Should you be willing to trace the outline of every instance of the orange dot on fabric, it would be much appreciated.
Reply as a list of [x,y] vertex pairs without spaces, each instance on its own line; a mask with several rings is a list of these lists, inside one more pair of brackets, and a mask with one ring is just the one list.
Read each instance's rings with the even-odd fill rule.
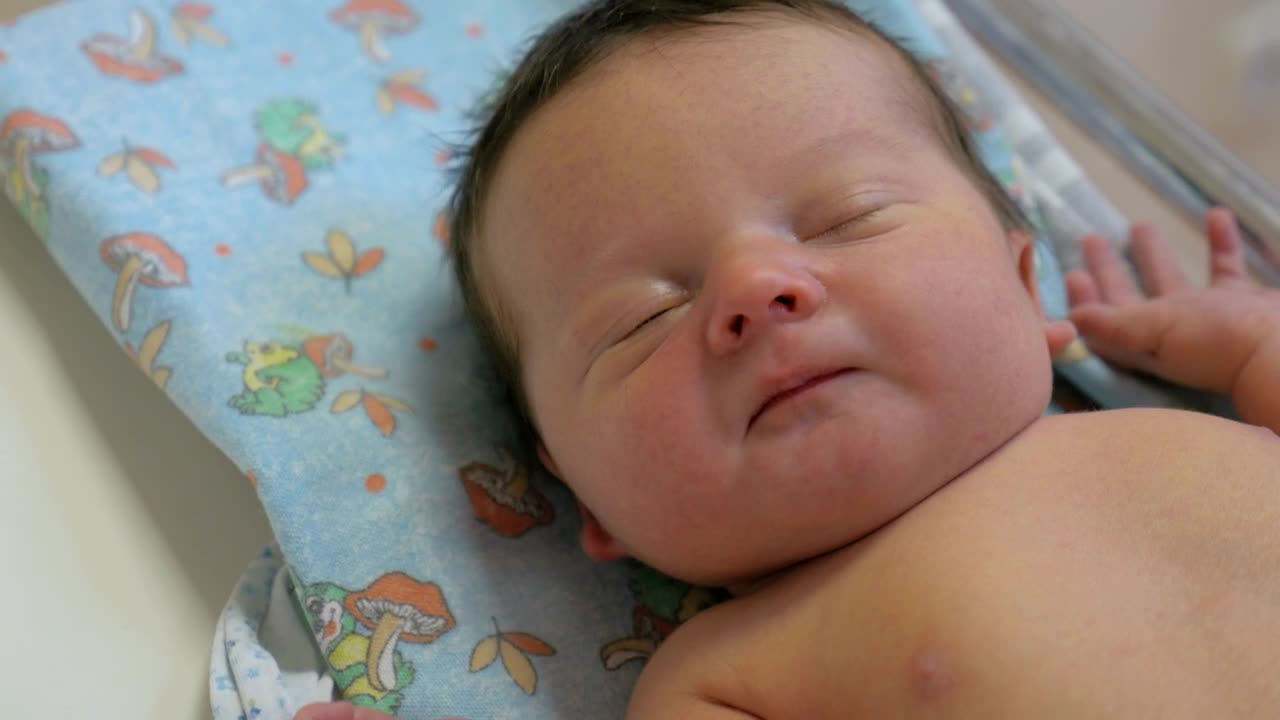
[[438,346],[436,341],[430,337],[425,337],[420,340],[419,345],[420,349],[426,352],[432,352],[436,350]]
[[232,251],[231,247],[220,242],[219,244],[215,245],[214,250],[215,254],[221,257],[226,257],[231,255]]
[[7,61],[8,57],[4,51],[0,51],[0,63],[3,63]]
[[484,27],[479,23],[472,23],[466,26],[466,31],[467,35],[473,38],[480,38],[484,33]]
[[251,470],[246,472],[246,475],[250,482],[253,488],[257,489],[258,485],[258,479],[254,471]]
[[376,473],[368,476],[365,481],[365,487],[368,492],[375,494],[380,493],[386,489],[387,483],[385,476]]
[[444,166],[448,164],[452,158],[452,154],[447,150],[442,150],[435,155],[435,163],[439,166]]
[[286,52],[282,52],[277,56],[277,60],[280,64],[284,66],[288,66],[292,64],[294,60],[293,54]]

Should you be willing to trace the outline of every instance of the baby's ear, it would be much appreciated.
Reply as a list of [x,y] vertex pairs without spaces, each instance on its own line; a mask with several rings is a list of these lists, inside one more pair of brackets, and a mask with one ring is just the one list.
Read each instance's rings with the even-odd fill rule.
[[577,503],[581,517],[582,526],[581,533],[581,544],[585,553],[593,560],[597,562],[609,562],[625,558],[628,554],[620,542],[609,533],[589,509],[579,499]]
[[[579,499],[577,503],[581,518],[581,544],[586,555],[596,562],[609,562],[627,557],[628,553],[623,547],[599,521],[595,516]],[[541,463],[550,473],[563,481],[563,478],[555,461],[543,443],[539,442],[537,446],[537,454]]]
[[1044,323],[1045,335],[1050,357],[1055,359],[1069,348],[1077,337],[1077,330],[1069,320],[1050,321],[1045,318],[1036,265],[1036,248],[1034,236],[1024,230],[1011,230],[1009,234],[1010,246],[1015,255],[1019,276],[1033,302],[1035,310]]
[[546,470],[559,479],[563,480],[557,465],[545,446],[542,442],[537,442],[537,457]]

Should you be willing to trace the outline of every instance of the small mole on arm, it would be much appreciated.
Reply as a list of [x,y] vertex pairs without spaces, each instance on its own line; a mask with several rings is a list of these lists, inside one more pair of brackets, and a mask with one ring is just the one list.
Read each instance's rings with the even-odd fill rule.
[[912,690],[919,699],[929,701],[935,700],[943,695],[952,685],[952,678],[937,652],[925,647],[915,653],[909,661],[910,682]]

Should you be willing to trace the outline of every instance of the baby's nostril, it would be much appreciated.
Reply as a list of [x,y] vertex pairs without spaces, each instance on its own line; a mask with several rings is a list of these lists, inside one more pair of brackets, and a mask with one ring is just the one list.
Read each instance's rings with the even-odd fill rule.
[[796,305],[796,300],[794,296],[790,295],[779,295],[774,300],[775,303],[783,305],[787,310],[794,310]]
[[738,335],[742,333],[745,322],[745,315],[739,314],[733,317],[730,324],[730,329],[733,334]]

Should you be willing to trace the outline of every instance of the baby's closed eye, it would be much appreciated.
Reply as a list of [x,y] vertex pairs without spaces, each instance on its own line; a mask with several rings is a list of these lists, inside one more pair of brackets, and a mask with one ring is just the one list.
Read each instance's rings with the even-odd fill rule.
[[816,243],[830,243],[839,244],[880,234],[897,226],[892,217],[894,205],[886,203],[864,207],[837,215],[835,221],[826,223],[826,229],[818,233],[800,238],[807,244]]

